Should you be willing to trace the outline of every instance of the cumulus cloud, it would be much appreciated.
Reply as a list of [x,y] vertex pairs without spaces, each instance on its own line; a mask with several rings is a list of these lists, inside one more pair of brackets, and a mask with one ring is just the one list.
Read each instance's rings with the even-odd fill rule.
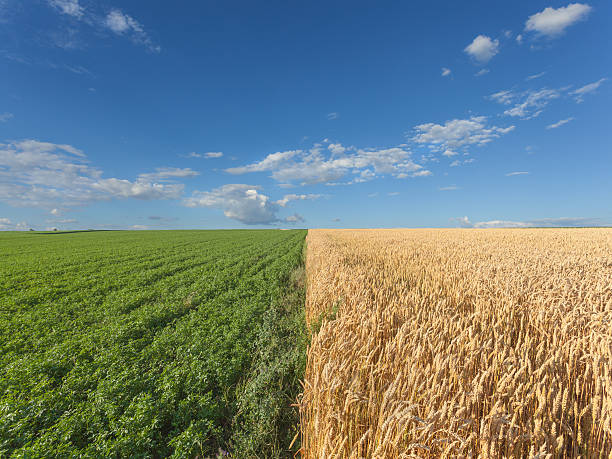
[[444,76],[450,76],[451,74],[451,70],[447,68],[443,67],[441,71],[441,75]]
[[442,155],[450,158],[450,157],[458,155],[458,153],[452,150],[448,149],[446,149],[442,154]]
[[582,103],[584,100],[584,96],[591,93],[595,92],[603,82],[607,81],[607,78],[601,78],[601,79],[593,83],[588,84],[573,91],[570,94],[574,95],[577,103]]
[[11,113],[7,112],[3,113],[0,113],[0,122],[6,122],[13,118],[15,116]]
[[497,39],[493,40],[489,37],[485,35],[478,35],[469,45],[464,48],[464,51],[478,62],[482,64],[486,63],[499,52],[499,42]]
[[142,174],[134,181],[115,178],[104,178],[102,171],[88,164],[85,154],[80,150],[69,145],[29,140],[0,144],[0,201],[16,207],[37,207],[57,209],[64,207],[84,205],[97,201],[119,198],[132,198],[148,200],[157,199],[177,199],[182,195],[183,185],[178,183],[157,183],[156,178],[185,176],[188,170],[165,168],[151,174]]
[[84,8],[79,4],[79,0],[49,0],[48,3],[62,13],[76,18],[81,18],[84,13]]
[[210,191],[194,191],[191,197],[184,199],[183,204],[188,207],[202,207],[219,209],[223,210],[225,217],[236,220],[248,225],[267,224],[278,222],[277,213],[279,209],[279,205],[275,202],[271,201],[269,197],[259,192],[260,187],[246,184],[227,184]]
[[551,124],[546,127],[546,129],[555,129],[568,123],[573,120],[574,120],[574,117],[568,117],[570,118],[563,119],[555,123]]
[[[330,185],[360,183],[385,175],[390,175],[396,178],[416,177],[425,175],[423,167],[410,159],[411,153],[403,147],[397,147],[385,149],[357,149],[353,147],[346,148],[339,144],[335,144],[331,149],[331,155],[327,154],[320,144],[316,144],[309,150],[292,150],[270,154],[261,161],[244,166],[226,169],[230,174],[239,174],[269,171],[274,179],[283,184],[297,183],[303,185],[309,185],[323,183]],[[344,182],[338,182],[348,176],[348,180]]]
[[529,17],[525,24],[525,30],[534,32],[540,35],[552,38],[556,37],[562,34],[568,27],[577,22],[586,19],[592,9],[588,4],[572,3],[567,6],[557,8],[547,7],[544,10]]
[[416,135],[411,139],[416,143],[428,145],[431,148],[437,150],[451,150],[467,145],[484,145],[501,136],[513,130],[515,126],[501,127],[493,126],[488,124],[487,116],[473,116],[468,119],[455,119],[447,121],[443,124],[428,123],[415,126]]
[[467,216],[454,218],[450,220],[459,226],[469,228],[522,228],[545,227],[582,227],[605,226],[607,223],[597,218],[571,217],[547,218],[525,221],[495,220],[475,222],[471,222]]

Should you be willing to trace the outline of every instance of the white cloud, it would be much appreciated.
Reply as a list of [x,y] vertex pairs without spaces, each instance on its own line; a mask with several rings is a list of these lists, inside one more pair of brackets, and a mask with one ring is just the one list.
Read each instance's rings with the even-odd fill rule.
[[290,223],[298,223],[303,222],[306,220],[302,216],[296,213],[293,213],[295,214],[289,216],[284,219],[285,222]]
[[489,96],[490,99],[504,105],[515,104],[512,108],[507,109],[503,113],[508,116],[519,117],[522,119],[531,119],[539,116],[547,105],[553,100],[561,97],[561,91],[554,89],[543,88],[536,90],[529,90],[519,93],[508,90],[498,92]]
[[504,175],[508,176],[512,176],[527,175],[530,173],[526,171],[517,171],[515,172],[511,172]]
[[386,194],[389,196],[397,196],[401,194],[398,192],[390,192]]
[[276,204],[280,205],[281,207],[285,207],[289,201],[304,200],[311,200],[320,198],[322,196],[319,194],[289,194],[284,196],[281,200],[276,201]]
[[221,152],[210,152],[202,153],[190,152],[190,153],[185,156],[185,157],[190,158],[203,158],[207,159],[216,158],[220,158],[224,156],[225,155]]
[[489,73],[491,71],[485,67],[474,74],[474,76],[479,77]]
[[155,199],[177,199],[182,195],[183,184],[171,183],[161,184],[155,182],[155,176],[175,177],[187,173],[184,169],[161,169],[152,174],[143,174],[134,181],[114,178],[103,178],[102,171],[89,165],[82,151],[69,145],[57,144],[32,140],[26,140],[7,144],[0,144],[0,201],[16,207],[38,207],[55,209],[88,204],[92,202],[117,198],[132,198],[148,200]]
[[526,78],[527,81],[539,78],[546,74],[546,72],[544,71],[537,74],[531,75],[527,77]]
[[433,123],[428,123],[415,126],[417,134],[411,139],[420,144],[428,144],[430,148],[441,150],[451,150],[466,145],[484,145],[501,136],[513,130],[515,126],[511,126],[503,128],[489,125],[485,116],[473,116],[468,119],[455,119],[447,121],[442,125]]
[[485,35],[479,35],[463,50],[470,56],[480,63],[486,63],[499,52],[499,42],[497,39],[493,40],[489,37]]
[[227,184],[210,191],[194,191],[191,197],[184,199],[183,204],[188,207],[201,207],[221,209],[226,217],[236,220],[249,225],[262,224],[271,224],[279,221],[277,214],[279,206],[276,202],[271,201],[269,197],[259,192],[261,187],[244,184]]
[[574,120],[574,117],[568,117],[570,118],[563,119],[555,123],[551,124],[546,127],[546,129],[555,129],[568,123],[573,120]]
[[339,114],[335,112],[332,112],[327,114],[327,119],[330,120],[334,120],[338,118],[339,116]]
[[57,216],[61,214],[61,211],[59,209],[55,208],[54,208],[50,211],[50,215],[51,214],[55,216]]
[[191,177],[198,176],[199,172],[195,171],[190,168],[178,168],[167,167],[163,168],[156,168],[156,172],[139,174],[139,180],[149,181],[153,181],[158,180],[163,181],[168,179],[181,178]]
[[84,8],[79,4],[79,0],[49,0],[49,4],[59,10],[61,13],[78,18],[82,17],[84,13]]
[[0,122],[6,122],[13,118],[15,116],[11,113],[7,112],[3,113],[0,113]]
[[519,45],[522,44],[523,40],[523,36],[520,34],[519,34],[516,36],[516,40]]
[[452,150],[448,149],[442,153],[442,155],[450,158],[450,157],[458,155],[458,153]]
[[232,174],[242,174],[250,172],[257,172],[270,171],[273,178],[283,184],[290,184],[296,182],[303,185],[322,183],[330,185],[338,185],[338,181],[349,175],[353,177],[345,184],[359,183],[367,181],[383,175],[390,175],[397,178],[403,178],[424,175],[423,167],[411,160],[409,151],[399,147],[378,150],[347,148],[340,154],[342,148],[340,144],[334,144],[331,155],[326,155],[324,150],[320,144],[316,144],[309,150],[292,150],[270,154],[261,161],[248,165],[225,170]]
[[450,167],[457,167],[461,165],[461,162],[458,160],[453,161],[450,165]]
[[489,98],[501,104],[507,105],[511,103],[512,99],[515,97],[512,91],[507,90],[503,90],[493,94],[489,96]]
[[112,9],[103,20],[103,25],[117,35],[129,35],[133,42],[143,45],[152,52],[160,52],[161,48],[157,45],[155,45],[140,23],[132,17],[118,9]]
[[525,221],[495,220],[475,222],[471,222],[467,216],[454,218],[450,219],[461,227],[478,228],[522,228],[545,227],[563,227],[606,226],[608,223],[596,218],[572,217],[547,218]]
[[544,10],[529,17],[525,25],[525,30],[535,32],[538,34],[549,37],[555,37],[560,35],[564,32],[566,28],[577,22],[586,18],[592,9],[588,4],[572,3],[565,7],[556,8],[548,7]]
[[25,221],[13,223],[11,219],[7,218],[0,218],[0,231],[19,231],[28,229],[29,225]]
[[441,75],[443,76],[447,76],[451,75],[451,70],[447,68],[443,67],[441,71]]
[[346,149],[345,147],[338,143],[339,144],[330,144],[329,143],[328,148],[332,153],[334,155],[343,155],[341,154],[345,153]]
[[460,188],[454,185],[452,185],[450,186],[442,187],[438,188],[440,192],[441,191],[452,191],[459,190]]
[[601,79],[593,83],[588,84],[580,88],[575,90],[570,93],[575,96],[576,102],[581,103],[584,101],[584,96],[587,94],[592,93],[598,89],[601,84],[607,80],[607,78],[601,78]]

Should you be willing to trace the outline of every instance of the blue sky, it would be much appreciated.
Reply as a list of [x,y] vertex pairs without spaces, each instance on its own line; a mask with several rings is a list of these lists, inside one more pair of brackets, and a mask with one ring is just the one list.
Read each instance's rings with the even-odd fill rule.
[[612,224],[612,79],[612,3],[603,0],[584,3],[549,1],[492,2],[488,1],[338,2],[180,2],[60,0],[0,0],[0,229],[95,228],[396,227],[592,226]]

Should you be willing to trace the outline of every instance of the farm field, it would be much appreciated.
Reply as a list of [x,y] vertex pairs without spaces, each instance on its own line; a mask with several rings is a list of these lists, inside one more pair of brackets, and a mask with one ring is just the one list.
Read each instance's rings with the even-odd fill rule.
[[303,247],[306,231],[234,231],[90,232],[56,233],[0,233],[0,457],[209,457],[230,449],[235,457],[283,457],[297,430],[297,415],[290,405],[296,398],[304,368],[306,342],[304,318]]
[[308,233],[306,314],[309,325],[318,330],[309,347],[301,407],[302,455],[307,458],[507,457],[612,457],[612,229],[501,229],[495,230],[443,229],[437,230],[312,230]]

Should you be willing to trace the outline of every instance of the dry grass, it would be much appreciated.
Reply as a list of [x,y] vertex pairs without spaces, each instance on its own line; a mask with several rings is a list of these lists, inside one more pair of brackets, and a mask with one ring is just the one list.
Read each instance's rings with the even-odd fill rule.
[[[301,409],[304,458],[501,457],[612,457],[612,229],[528,229],[524,230],[315,230],[309,232],[307,262],[307,317],[310,324],[327,317],[310,346]],[[335,317],[328,312],[336,307]]]

